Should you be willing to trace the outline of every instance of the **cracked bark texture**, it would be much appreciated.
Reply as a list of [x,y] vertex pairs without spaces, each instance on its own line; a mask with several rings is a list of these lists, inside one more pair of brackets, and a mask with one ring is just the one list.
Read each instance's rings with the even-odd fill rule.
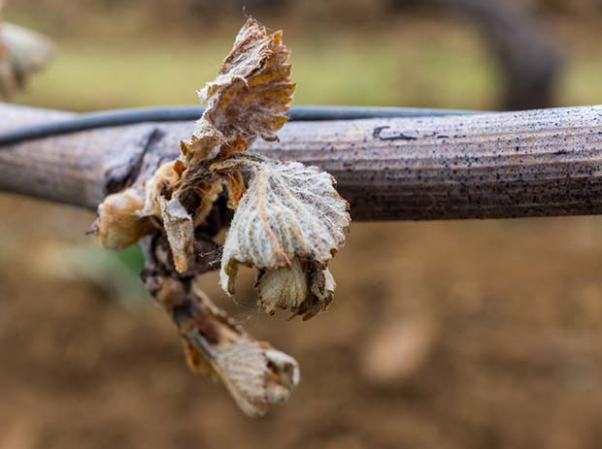
[[[256,142],[250,150],[278,160],[295,160],[322,168],[335,176],[341,195],[351,203],[352,217],[356,220],[403,220],[515,217],[602,214],[602,106],[585,107],[423,119],[380,119],[322,122],[291,122],[279,132],[280,142]],[[190,134],[192,123],[145,124],[77,133],[13,145],[0,149],[0,189],[88,208],[95,208],[105,195],[116,191],[153,172],[161,161],[174,159],[179,154],[179,141]],[[10,105],[0,105],[1,129],[68,117],[67,113],[26,108]]]

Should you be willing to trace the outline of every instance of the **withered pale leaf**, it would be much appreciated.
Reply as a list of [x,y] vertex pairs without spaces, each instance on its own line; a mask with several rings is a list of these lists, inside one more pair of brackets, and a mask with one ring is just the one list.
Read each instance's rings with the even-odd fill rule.
[[288,400],[292,389],[298,384],[300,379],[298,365],[295,359],[277,350],[264,346],[258,342],[250,339],[242,339],[234,344],[227,350],[216,355],[213,368],[217,371],[218,375],[242,411],[249,416],[263,416],[275,405],[280,404]]
[[[296,162],[284,163],[265,161],[261,162],[245,162],[242,169],[252,172],[249,187],[240,202],[225,240],[220,277],[222,288],[231,295],[235,290],[235,278],[239,264],[255,267],[262,272],[258,284],[266,308],[271,312],[275,306],[306,309],[310,304],[301,307],[303,294],[307,301],[313,295],[323,302],[329,298],[328,290],[335,288],[330,275],[325,273],[328,262],[345,241],[345,231],[350,222],[347,203],[337,193],[330,175],[314,167],[308,167]],[[275,285],[282,281],[286,281],[285,285]],[[306,284],[301,286],[304,276]]]
[[230,53],[224,61],[215,80],[207,84],[199,93],[200,100],[208,105],[206,111],[197,123],[191,141],[183,143],[182,149],[185,156],[200,159],[206,157],[213,148],[220,144],[232,145],[241,137],[249,141],[259,136],[266,140],[276,140],[275,132],[281,128],[287,120],[285,114],[290,105],[295,88],[290,79],[291,66],[288,61],[291,52],[282,44],[282,32],[278,31],[270,35],[255,19],[249,19],[240,31]]

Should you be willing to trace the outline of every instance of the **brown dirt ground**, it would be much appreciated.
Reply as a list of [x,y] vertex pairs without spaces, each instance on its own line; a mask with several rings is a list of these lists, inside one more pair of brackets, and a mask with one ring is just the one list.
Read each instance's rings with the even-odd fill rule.
[[[91,214],[3,195],[0,204],[0,449],[41,448],[162,448],[166,447],[289,448],[417,448],[426,449],[563,448],[597,448],[601,445],[602,375],[602,222],[596,218],[549,219],[478,222],[354,224],[347,246],[333,264],[339,287],[336,301],[328,312],[307,323],[259,316],[249,309],[250,297],[242,299],[241,316],[247,316],[246,328],[296,357],[302,365],[303,381],[290,402],[260,421],[246,418],[237,410],[222,387],[187,371],[179,343],[169,322],[155,306],[130,310],[116,303],[106,291],[84,280],[65,280],[32,268],[38,258],[38,248],[52,239],[58,245],[80,243]],[[215,276],[207,279],[207,291],[219,297]]]

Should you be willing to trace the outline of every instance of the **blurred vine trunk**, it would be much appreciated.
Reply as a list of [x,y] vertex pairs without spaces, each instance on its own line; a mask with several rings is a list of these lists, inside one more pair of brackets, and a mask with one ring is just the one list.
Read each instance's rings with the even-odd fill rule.
[[513,2],[496,0],[392,0],[395,8],[414,6],[444,9],[467,18],[477,26],[500,62],[500,68],[504,76],[506,85],[501,107],[507,110],[520,110],[550,107],[554,105],[554,91],[561,64],[560,58],[556,50],[539,27],[535,19],[531,17],[528,11]]
[[[387,5],[382,11],[417,7],[437,10],[459,15],[476,26],[499,62],[499,67],[505,82],[505,90],[498,107],[504,110],[519,110],[547,108],[555,105],[555,90],[556,82],[561,66],[561,61],[557,51],[541,29],[538,22],[526,7],[522,7],[519,3],[507,0],[379,0]],[[239,11],[245,7],[252,12],[273,10],[279,6],[292,3],[296,0],[223,0],[218,7]],[[206,10],[210,0],[190,0],[200,10]],[[333,2],[332,9],[339,7],[346,2]],[[548,4],[540,6],[550,9]],[[348,6],[353,9],[351,0]]]

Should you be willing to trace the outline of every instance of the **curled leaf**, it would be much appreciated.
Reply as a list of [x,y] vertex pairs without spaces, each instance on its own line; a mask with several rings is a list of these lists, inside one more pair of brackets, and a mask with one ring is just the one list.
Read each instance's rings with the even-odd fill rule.
[[299,369],[296,360],[291,357],[264,344],[244,338],[239,341],[233,343],[228,350],[223,351],[215,357],[213,368],[219,373],[220,377],[242,411],[249,416],[264,416],[272,406],[285,402],[290,396],[290,391],[300,382]]
[[245,161],[240,168],[251,172],[251,179],[247,190],[239,203],[224,245],[220,278],[222,288],[231,295],[235,290],[235,279],[239,264],[256,267],[261,273],[257,285],[260,292],[260,299],[268,312],[273,312],[275,307],[290,308],[295,311],[314,310],[317,303],[329,304],[334,286],[330,274],[325,273],[329,261],[344,242],[346,229],[350,222],[347,203],[338,194],[334,188],[332,176],[313,167],[306,167],[299,163],[280,163],[272,161],[257,162]]
[[284,402],[288,399],[293,388],[298,385],[300,378],[298,363],[290,356],[271,347],[268,343],[256,341],[234,324],[195,286],[193,291],[196,307],[192,319],[181,326],[187,354],[187,359],[193,370],[211,374],[227,388],[237,404],[245,414],[255,417],[265,415],[273,406]]
[[[145,280],[147,286],[161,306],[171,316],[179,331],[184,344],[188,364],[193,371],[208,375],[225,386],[237,404],[245,414],[255,417],[264,415],[275,405],[285,402],[300,381],[299,367],[296,360],[284,353],[274,349],[270,344],[256,340],[237,325],[199,289],[199,276],[185,282],[179,279],[158,273],[165,271],[154,264],[162,262],[154,257],[147,261],[147,276]],[[142,249],[156,251],[157,247],[146,241]]]
[[302,263],[298,258],[294,258],[290,267],[277,268],[264,270],[259,275],[257,280],[256,287],[259,293],[259,299],[267,313],[272,314],[279,308],[285,308],[289,307],[294,310],[298,308],[308,296],[308,286],[307,277],[303,267]]
[[139,216],[144,204],[144,196],[138,189],[130,188],[121,192],[107,196],[103,202],[98,206],[98,215],[97,219],[89,231],[104,248],[112,250],[119,250],[124,249],[134,244],[142,237],[149,234],[153,231],[153,226],[147,218]]
[[328,268],[324,269],[321,265],[313,262],[304,262],[295,256],[290,268],[279,268],[264,270],[259,273],[256,286],[259,296],[259,300],[267,313],[273,314],[277,308],[289,309],[306,320],[314,316],[322,310],[325,310],[333,299],[336,284]]
[[241,410],[247,415],[253,417],[261,417],[268,413],[273,406],[286,402],[290,396],[293,388],[297,386],[300,380],[299,367],[296,360],[283,352],[273,349],[269,344],[253,340],[242,336],[238,341],[234,342],[226,349],[220,349],[208,359],[194,345],[186,344],[187,357],[192,366],[193,370],[210,374],[225,386]]

